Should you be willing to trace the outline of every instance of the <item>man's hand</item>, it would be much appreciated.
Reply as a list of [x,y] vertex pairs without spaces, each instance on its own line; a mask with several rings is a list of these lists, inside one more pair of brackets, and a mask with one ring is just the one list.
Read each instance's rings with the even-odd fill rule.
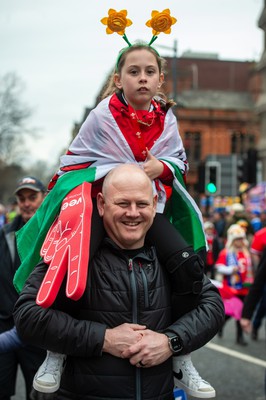
[[172,352],[169,347],[168,341],[168,337],[164,334],[158,333],[147,329],[142,332],[142,339],[135,344],[131,346],[122,353],[122,357],[129,358],[131,364],[140,367],[152,367],[158,365],[162,363],[172,356]]
[[144,168],[143,169],[150,179],[153,180],[159,177],[162,173],[164,168],[162,162],[152,155],[148,149],[146,149],[147,153],[147,157],[145,161],[142,166]]
[[114,328],[106,330],[103,348],[103,352],[106,352],[113,355],[113,356],[125,358],[122,355],[124,351],[138,342],[142,339],[143,333],[146,328],[144,325],[124,323],[124,324],[118,326]]

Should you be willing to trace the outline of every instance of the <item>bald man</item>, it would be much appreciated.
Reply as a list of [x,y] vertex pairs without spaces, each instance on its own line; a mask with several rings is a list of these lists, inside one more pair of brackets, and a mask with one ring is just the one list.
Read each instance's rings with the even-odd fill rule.
[[60,388],[55,398],[60,399],[80,398],[89,400],[102,399],[173,399],[174,382],[172,368],[172,356],[188,353],[204,345],[216,334],[223,320],[223,305],[216,288],[205,277],[199,300],[199,306],[176,321],[172,314],[171,287],[167,273],[160,265],[154,248],[145,245],[145,236],[153,221],[156,211],[157,197],[153,193],[151,181],[139,166],[128,164],[113,169],[106,177],[102,189],[97,198],[97,206],[107,234],[94,258],[90,263],[86,289],[81,299],[75,302],[68,299],[62,289],[52,309],[43,309],[34,302],[47,268],[44,263],[38,264],[29,278],[15,307],[14,315],[18,332],[23,340],[52,351],[67,354],[66,366],[63,373]]

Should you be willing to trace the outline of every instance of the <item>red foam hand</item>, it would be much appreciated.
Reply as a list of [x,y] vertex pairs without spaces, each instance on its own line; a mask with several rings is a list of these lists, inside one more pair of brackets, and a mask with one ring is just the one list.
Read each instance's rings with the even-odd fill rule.
[[44,307],[49,307],[54,302],[66,274],[67,272],[66,296],[74,300],[78,300],[84,292],[86,285],[88,269],[91,227],[92,206],[91,193],[91,183],[84,182],[83,184],[73,189],[65,198],[62,203],[60,213],[49,230],[41,249],[41,255],[43,259],[49,266],[38,293],[36,303]]

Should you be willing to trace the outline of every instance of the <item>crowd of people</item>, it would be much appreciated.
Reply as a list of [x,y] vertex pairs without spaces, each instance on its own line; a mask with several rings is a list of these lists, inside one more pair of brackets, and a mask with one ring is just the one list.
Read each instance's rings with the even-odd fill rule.
[[0,203],[0,228],[1,228],[6,224],[12,222],[15,217],[19,214],[19,207],[17,203],[17,201],[15,197],[13,197],[8,203],[7,205]]
[[[247,210],[243,204],[239,203],[234,203],[226,209],[215,210],[210,214],[204,216],[204,227],[209,247],[206,260],[205,268],[205,272],[213,281],[219,289],[224,301],[226,317],[225,321],[230,318],[234,318],[236,322],[236,344],[247,346],[248,343],[245,338],[243,332],[250,332],[252,340],[258,340],[259,330],[266,315],[266,298],[265,296],[266,286],[264,286],[253,315],[250,315],[250,323],[247,329],[245,324],[241,322],[242,313],[245,300],[262,264],[261,258],[266,246],[266,230],[265,211],[251,210]],[[222,337],[224,333],[223,326],[219,331],[219,336]]]

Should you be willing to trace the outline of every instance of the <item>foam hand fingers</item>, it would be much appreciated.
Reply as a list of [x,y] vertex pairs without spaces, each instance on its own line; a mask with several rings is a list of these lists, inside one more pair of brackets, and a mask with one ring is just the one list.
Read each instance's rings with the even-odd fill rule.
[[49,264],[47,272],[38,293],[36,303],[44,307],[49,307],[55,299],[67,271],[68,273],[66,291],[66,295],[75,300],[81,297],[85,289],[88,269],[90,239],[92,206],[91,195],[91,184],[86,182],[71,191],[62,202],[61,210],[59,216],[49,230],[41,250],[41,255],[45,262]]

